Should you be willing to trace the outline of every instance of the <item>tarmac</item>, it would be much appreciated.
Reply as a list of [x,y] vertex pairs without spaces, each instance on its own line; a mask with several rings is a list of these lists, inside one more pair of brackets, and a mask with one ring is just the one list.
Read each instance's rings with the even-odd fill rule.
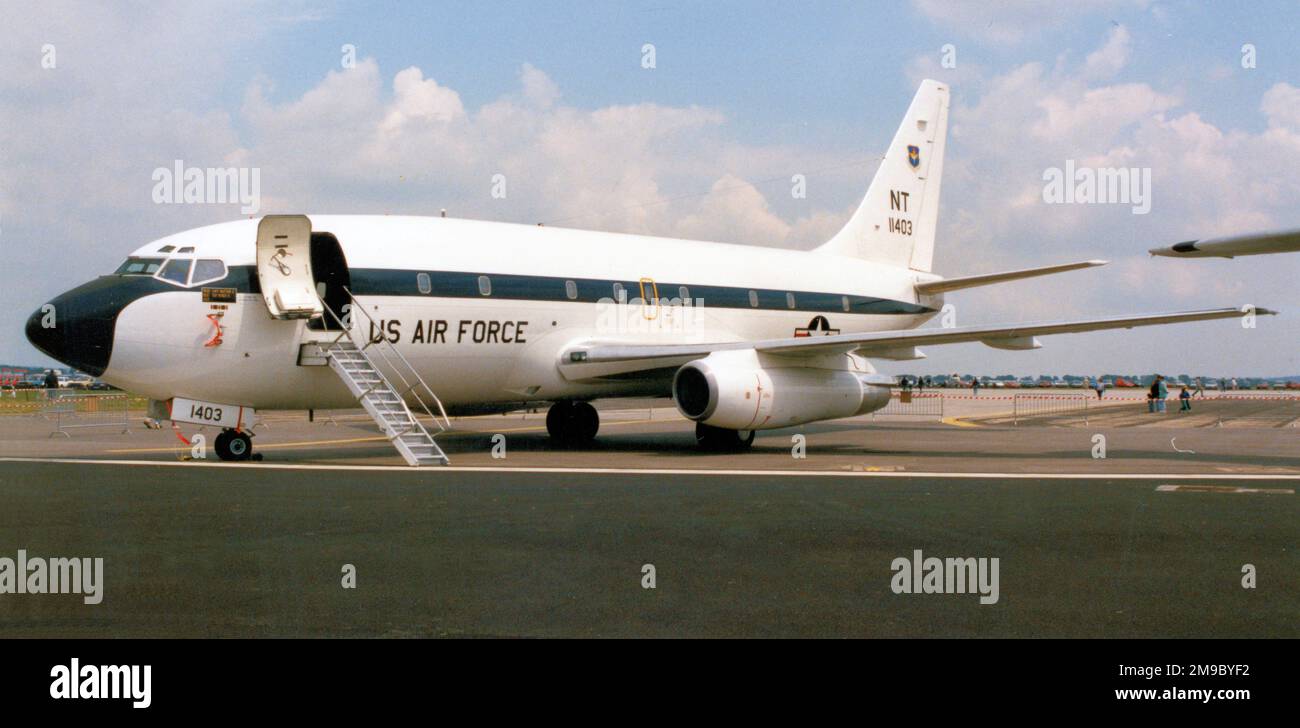
[[[869,416],[761,433],[750,453],[713,454],[693,449],[693,427],[664,401],[600,403],[603,424],[596,444],[576,449],[554,448],[546,438],[542,412],[453,420],[454,430],[437,437],[453,461],[447,468],[408,469],[363,415],[342,412],[272,413],[254,431],[262,462],[233,464],[197,459],[172,429],[145,430],[140,412],[117,424],[56,432],[56,421],[34,413],[0,416],[0,554],[104,558],[104,601],[88,606],[79,595],[0,594],[0,637],[91,636],[495,636],[1238,637],[1300,637],[1297,485],[1300,481],[1300,401],[1283,393],[1237,394],[1194,401],[1192,413],[1147,413],[1144,401],[1124,392],[1084,406],[1079,392],[1038,392],[1043,401],[996,392],[947,392]],[[920,549],[924,556],[999,559],[999,600],[985,605],[972,593],[895,594],[890,565]],[[346,564],[355,568],[356,588],[343,588]]]

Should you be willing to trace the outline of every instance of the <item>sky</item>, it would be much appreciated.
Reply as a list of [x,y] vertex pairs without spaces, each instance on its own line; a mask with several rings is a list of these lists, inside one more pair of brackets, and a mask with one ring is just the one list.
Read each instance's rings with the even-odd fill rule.
[[[3,3],[0,31],[0,363],[50,365],[22,336],[25,318],[53,295],[115,268],[130,250],[166,234],[242,216],[238,204],[156,204],[153,170],[174,165],[260,169],[262,214],[295,212],[430,214],[670,236],[807,250],[831,237],[855,209],[920,80],[932,77],[950,84],[953,101],[934,270],[956,276],[1093,258],[1113,261],[1103,268],[949,294],[958,326],[1249,305],[1282,311],[1249,329],[1227,320],[1153,329],[1048,337],[1038,352],[1005,352],[974,344],[930,348],[926,361],[881,365],[888,372],[1066,373],[1145,372],[1275,376],[1300,374],[1300,254],[1223,260],[1149,258],[1147,248],[1228,233],[1300,227],[1300,4],[1252,2],[1247,13],[1229,4],[1130,0],[1083,2],[655,2],[358,3]],[[1044,203],[1044,171],[1076,166],[1150,169],[1151,211],[1135,216],[1131,206]],[[795,174],[806,177],[806,197],[790,194]],[[508,182],[504,199],[491,194],[497,173]]]

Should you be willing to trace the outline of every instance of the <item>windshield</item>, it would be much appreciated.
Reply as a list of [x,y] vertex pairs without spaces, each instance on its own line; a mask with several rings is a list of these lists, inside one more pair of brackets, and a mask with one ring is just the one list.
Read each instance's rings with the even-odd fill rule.
[[195,262],[191,286],[220,280],[226,277],[227,271],[224,263],[218,259],[200,259]]
[[127,259],[115,272],[116,275],[132,275],[151,276],[155,274],[163,264],[164,259],[158,258],[136,258],[132,257]]
[[183,286],[187,284],[192,263],[192,259],[182,258],[174,258],[167,262],[159,276],[161,278]]

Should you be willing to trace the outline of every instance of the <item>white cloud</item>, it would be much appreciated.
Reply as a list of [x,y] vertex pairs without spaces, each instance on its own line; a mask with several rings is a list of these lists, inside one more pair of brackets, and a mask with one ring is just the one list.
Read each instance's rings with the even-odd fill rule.
[[1102,79],[1111,77],[1120,71],[1127,63],[1131,45],[1131,36],[1124,26],[1117,25],[1112,27],[1107,40],[1103,46],[1086,57],[1084,68],[1084,74],[1086,78]]
[[1029,128],[1033,134],[1048,140],[1065,141],[1082,148],[1094,144],[1096,140],[1113,138],[1136,123],[1157,113],[1174,107],[1179,103],[1175,97],[1157,92],[1145,84],[1123,84],[1082,90],[1066,87],[1041,99],[1037,104],[1046,113]]
[[715,182],[710,192],[699,204],[697,210],[683,218],[677,223],[675,232],[682,237],[696,239],[732,239],[757,245],[780,245],[791,231],[791,225],[770,211],[767,201],[762,193],[750,184],[732,175],[725,175]]
[[524,64],[521,73],[521,77],[525,98],[539,107],[548,108],[554,105],[560,97],[560,91],[558,87],[550,77],[542,71],[529,64]]
[[464,109],[458,93],[450,89],[438,85],[434,79],[424,79],[421,69],[410,67],[398,73],[393,82],[394,98],[389,112],[381,126],[381,133],[395,133],[408,123],[424,121],[428,122],[447,123],[464,116]]
[[1260,107],[1268,119],[1270,127],[1283,128],[1300,134],[1300,89],[1284,82],[1278,82],[1265,93]]

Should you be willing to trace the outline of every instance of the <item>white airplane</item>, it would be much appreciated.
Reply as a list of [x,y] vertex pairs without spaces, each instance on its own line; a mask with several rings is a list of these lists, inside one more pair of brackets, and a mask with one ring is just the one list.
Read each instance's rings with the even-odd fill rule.
[[893,377],[878,374],[868,359],[921,359],[918,346],[978,341],[1000,349],[1038,349],[1037,336],[1238,317],[1249,311],[1233,308],[1046,323],[917,329],[941,310],[946,292],[1103,264],[1092,261],[949,279],[931,272],[949,105],[947,86],[925,80],[916,94],[858,210],[832,240],[808,252],[445,218],[381,216],[274,215],[199,228],[156,240],[134,251],[117,271],[62,294],[30,317],[26,335],[39,350],[115,386],[151,398],[151,417],[222,428],[215,444],[221,458],[241,461],[252,455],[249,427],[257,410],[365,407],[410,465],[448,462],[421,420],[444,426],[447,415],[498,412],[550,402],[547,431],[561,443],[591,441],[599,427],[594,398],[671,395],[682,414],[696,422],[697,441],[710,448],[745,448],[757,431],[868,413],[888,404]]
[[1190,258],[1219,257],[1230,258],[1242,256],[1289,252],[1300,252],[1300,229],[1293,230],[1253,233],[1183,242],[1171,246],[1151,249],[1150,253],[1155,256]]

